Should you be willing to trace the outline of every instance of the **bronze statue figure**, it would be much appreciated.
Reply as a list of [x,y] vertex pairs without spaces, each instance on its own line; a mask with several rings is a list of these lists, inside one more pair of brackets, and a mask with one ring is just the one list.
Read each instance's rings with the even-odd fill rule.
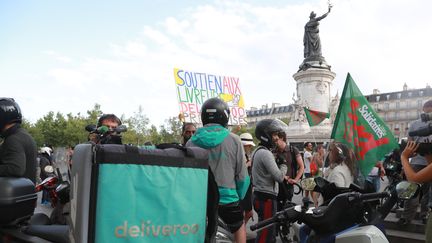
[[313,59],[311,60],[316,59],[318,60],[322,58],[321,45],[319,34],[319,21],[323,19],[330,13],[332,6],[333,5],[329,4],[328,11],[328,12],[319,17],[316,17],[316,14],[312,11],[310,15],[310,19],[307,23],[306,22],[303,43],[304,41],[304,58]]

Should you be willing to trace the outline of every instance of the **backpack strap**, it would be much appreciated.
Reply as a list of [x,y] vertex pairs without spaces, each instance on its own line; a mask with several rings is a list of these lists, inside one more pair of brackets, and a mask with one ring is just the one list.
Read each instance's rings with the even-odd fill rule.
[[253,164],[253,160],[255,155],[258,151],[258,150],[262,149],[266,149],[269,150],[267,148],[261,145],[259,145],[256,149],[252,155],[252,156],[251,160]]
[[[298,168],[297,162],[296,155],[294,147],[290,144],[289,147],[291,155],[292,161],[291,160],[292,171],[293,169],[292,173],[294,178],[297,176]],[[302,175],[300,178],[301,178],[304,176]]]

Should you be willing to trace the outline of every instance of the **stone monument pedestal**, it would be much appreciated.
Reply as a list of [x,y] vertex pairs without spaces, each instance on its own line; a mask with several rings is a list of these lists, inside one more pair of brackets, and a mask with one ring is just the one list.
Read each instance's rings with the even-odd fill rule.
[[317,126],[310,127],[304,114],[303,107],[307,107],[312,110],[323,112],[330,112],[331,96],[330,92],[333,79],[335,78],[336,74],[330,70],[330,66],[326,62],[313,61],[302,64],[301,69],[293,75],[293,77],[297,83],[297,99],[295,104],[297,108],[296,115],[292,118],[288,127],[288,131],[287,137],[290,142],[303,142],[307,141],[326,142],[330,140],[332,128],[332,122],[330,119],[326,119]]

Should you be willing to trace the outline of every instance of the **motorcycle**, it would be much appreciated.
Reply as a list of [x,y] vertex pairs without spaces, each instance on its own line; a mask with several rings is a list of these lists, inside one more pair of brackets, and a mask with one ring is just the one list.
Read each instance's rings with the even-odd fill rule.
[[[229,228],[228,227],[224,221],[219,217],[218,218],[218,225],[216,235],[216,243],[230,243],[235,241],[234,234],[230,232]],[[287,225],[279,224],[278,227],[278,234],[280,238],[281,238],[283,242],[289,242],[290,240],[290,234],[294,234],[291,228],[286,226]],[[294,184],[294,195],[297,195],[301,193],[302,189],[299,184]],[[295,204],[289,201],[284,201],[283,204],[285,205],[284,207],[294,206]]]
[[18,178],[0,177],[0,187],[4,189],[0,191],[0,213],[3,217],[0,217],[0,242],[10,243],[21,242],[33,242],[41,243],[50,242],[69,243],[69,226],[65,225],[56,225],[50,224],[49,217],[42,213],[34,214],[37,198],[37,194],[33,182],[26,178]]
[[228,227],[224,221],[219,217],[218,216],[218,220],[217,224],[218,224],[216,235],[215,238],[215,242],[218,243],[230,243],[235,241],[234,234],[230,232],[229,228]]
[[[307,197],[303,201],[303,205],[299,205],[288,207],[283,210],[278,212],[275,216],[251,226],[251,230],[257,230],[273,224],[283,224],[289,227],[303,223],[303,225],[294,229],[299,242],[367,242],[373,243],[380,242],[388,242],[384,229],[381,224],[383,219],[387,216],[391,209],[398,200],[405,200],[414,197],[418,191],[418,184],[401,181],[389,191],[374,193],[363,193],[355,191],[345,192],[336,196],[325,206],[321,206],[317,208],[308,208],[311,203]],[[303,190],[315,190],[327,193],[328,191],[319,189],[320,178],[317,183],[313,183],[318,178],[311,178],[302,183]],[[385,203],[380,207],[375,207],[376,201],[385,197]]]
[[[49,220],[49,224],[54,224],[67,225],[67,217],[69,213],[63,209],[68,208],[64,206],[70,201],[69,192],[70,194],[70,184],[68,181],[64,181],[58,170],[55,175],[53,166],[49,165],[44,168],[46,173],[50,175],[50,176],[43,180],[40,184],[36,185],[36,193],[44,190],[48,192],[50,200],[51,207],[54,208],[50,216]],[[30,221],[31,224],[34,221]]]

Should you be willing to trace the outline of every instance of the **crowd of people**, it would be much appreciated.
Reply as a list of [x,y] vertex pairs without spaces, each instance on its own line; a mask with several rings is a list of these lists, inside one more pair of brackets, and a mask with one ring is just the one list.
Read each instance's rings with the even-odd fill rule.
[[[304,142],[302,151],[287,140],[287,124],[277,119],[265,119],[258,122],[253,135],[249,133],[235,134],[228,129],[230,110],[227,104],[219,98],[211,98],[202,105],[201,114],[202,128],[192,123],[184,123],[182,127],[182,139],[177,145],[187,147],[200,147],[207,150],[209,155],[209,165],[218,188],[219,200],[217,207],[217,214],[226,224],[235,237],[236,242],[246,242],[246,225],[253,216],[253,210],[258,214],[258,222],[267,219],[283,208],[285,203],[293,198],[294,185],[304,178],[322,176],[339,187],[347,187],[356,181],[359,174],[353,150],[345,144],[338,142],[326,144],[317,144],[313,142]],[[18,105],[12,98],[0,98],[0,132],[3,142],[0,147],[0,176],[25,177],[36,183],[48,176],[43,167],[53,164],[52,156],[53,150],[47,146],[37,149],[36,144],[30,134],[21,127],[22,115]],[[409,224],[413,217],[421,201],[421,216],[424,224],[428,221],[430,187],[429,183],[432,179],[432,150],[417,154],[418,143],[430,143],[430,140],[422,140],[418,138],[411,138],[401,154],[401,161],[406,179],[415,182],[422,183],[422,199],[417,198],[409,200],[405,205],[403,216],[399,223],[403,225]],[[92,143],[108,143],[121,144],[121,134],[116,130],[121,124],[121,120],[113,114],[105,114],[100,117],[95,130],[89,133],[88,140]],[[380,182],[385,175],[381,160],[377,162],[366,179],[372,183],[376,191],[380,191]],[[277,228],[270,226],[257,233],[256,242],[276,242]],[[319,194],[306,192],[305,196],[310,198],[315,206],[319,206]],[[432,112],[432,100],[424,103],[423,112],[428,113]],[[421,121],[415,121],[410,125],[410,129],[419,128]],[[68,160],[71,167],[73,150],[71,147],[68,151]],[[49,199],[44,195],[41,203],[47,203]],[[428,240],[432,237],[427,231]]]

